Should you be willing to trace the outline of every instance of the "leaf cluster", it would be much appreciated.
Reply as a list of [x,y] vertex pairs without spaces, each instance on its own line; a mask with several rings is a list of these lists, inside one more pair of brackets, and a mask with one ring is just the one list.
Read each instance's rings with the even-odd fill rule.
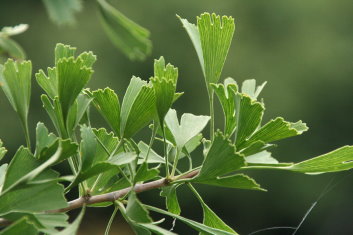
[[[176,234],[165,229],[164,220],[154,221],[150,213],[152,211],[171,217],[189,226],[202,234],[237,234],[234,229],[227,225],[205,202],[193,185],[202,184],[217,187],[266,191],[254,179],[245,174],[250,169],[284,170],[312,174],[341,171],[353,168],[353,146],[346,146],[299,163],[283,163],[271,156],[270,149],[276,146],[274,142],[301,134],[309,129],[302,121],[292,122],[286,121],[281,117],[274,118],[266,123],[261,122],[265,109],[264,101],[258,98],[266,83],[257,86],[255,80],[246,80],[240,86],[232,77],[219,82],[222,71],[235,29],[234,18],[205,13],[198,17],[196,25],[180,18],[195,47],[205,79],[206,88],[209,93],[210,115],[196,115],[184,112],[179,119],[176,109],[171,108],[183,93],[177,92],[178,70],[175,66],[166,63],[163,57],[154,61],[154,74],[147,80],[133,76],[125,93],[108,88],[92,90],[86,87],[92,76],[96,57],[91,51],[76,55],[76,48],[58,43],[55,49],[54,65],[46,70],[39,70],[35,75],[36,80],[45,93],[41,95],[41,101],[55,129],[54,133],[50,132],[44,123],[37,123],[35,146],[31,146],[27,121],[31,92],[32,65],[30,61],[15,61],[10,59],[0,67],[0,79],[4,93],[20,118],[27,141],[25,146],[20,146],[11,161],[0,166],[0,216],[11,223],[0,234],[39,234],[76,234],[87,206],[100,207],[114,206],[114,212],[107,228],[106,234],[117,212],[121,214],[136,234]],[[182,210],[179,204],[178,190],[186,185],[198,200],[203,211],[203,222],[197,222],[181,216]],[[136,193],[156,189],[165,201],[165,209],[143,204]],[[214,95],[218,100],[224,115],[224,127],[216,130],[213,111]],[[90,120],[90,108],[96,108],[111,129],[96,127]],[[140,130],[149,126],[151,130],[150,143],[139,141],[135,136]],[[82,206],[80,215],[70,225],[66,211]],[[71,170],[70,175],[62,175],[51,167],[58,164],[68,164]],[[75,187],[79,193],[77,201],[68,202],[65,195]],[[195,166],[196,148],[202,149],[202,164]],[[211,130],[210,137],[204,136],[202,131],[210,123]],[[0,141],[0,159],[7,153]],[[163,151],[156,151],[156,143],[163,145]],[[187,162],[188,170],[181,167],[182,160]]]

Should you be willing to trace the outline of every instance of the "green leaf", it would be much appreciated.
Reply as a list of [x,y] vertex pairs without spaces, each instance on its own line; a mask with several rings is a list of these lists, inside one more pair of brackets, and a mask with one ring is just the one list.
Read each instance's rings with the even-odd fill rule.
[[141,182],[150,180],[155,178],[158,177],[159,173],[159,170],[156,168],[148,168],[148,163],[144,162],[137,171],[134,180],[136,182]]
[[203,179],[199,180],[199,179],[192,180],[193,182],[210,185],[222,187],[234,188],[239,189],[243,189],[256,190],[267,191],[263,189],[262,189],[258,183],[253,179],[243,174],[235,174],[235,175],[220,177],[211,178]]
[[30,61],[21,61],[23,62],[16,61],[16,62],[11,59],[8,59],[4,66],[0,66],[0,84],[6,96],[14,109],[18,114],[20,118],[23,126],[27,125],[28,110],[29,110],[31,91],[31,83],[32,65]]
[[153,88],[146,82],[134,76],[131,80],[124,97],[121,109],[121,126],[120,124],[121,137],[129,138],[131,137],[142,128],[146,126],[147,124],[153,120],[156,112],[155,109],[155,98]]
[[287,168],[290,170],[304,173],[313,174],[317,174],[330,172],[334,172],[348,170],[353,168],[353,146],[345,146],[330,152],[310,159],[297,163],[290,167]]
[[35,218],[45,227],[42,229],[40,229],[40,231],[48,234],[56,234],[57,232],[55,228],[60,227],[66,227],[69,225],[67,221],[68,219],[68,215],[61,213],[59,214],[34,214]]
[[180,215],[181,211],[178,200],[176,192],[176,187],[177,189],[178,185],[171,185],[173,186],[163,187],[160,194],[160,195],[166,198],[165,200],[166,202],[166,206],[169,212],[174,213],[172,214]]
[[198,181],[206,179],[211,179],[220,176],[222,176],[239,169],[245,165],[244,157],[235,151],[235,146],[225,137],[219,131],[215,133],[215,137],[213,142],[205,158],[198,176],[194,179]]
[[55,49],[54,55],[55,53],[55,65],[57,65],[60,59],[72,57],[74,57],[76,52],[76,48],[69,45],[65,45],[61,43],[57,43]]
[[5,178],[8,165],[9,164],[2,164],[0,167],[0,193],[1,193],[3,186]]
[[26,217],[23,217],[23,218],[10,225],[0,232],[1,235],[14,235],[19,234],[34,235],[38,234],[38,231],[34,224]]
[[190,140],[201,132],[205,127],[210,119],[210,116],[196,116],[192,114],[187,113],[182,115],[180,122],[180,125],[179,123],[176,111],[174,109],[170,109],[165,118],[165,122],[167,126],[171,132],[178,148],[182,149],[185,145]]
[[105,0],[98,0],[101,22],[106,33],[108,37],[114,45],[116,47],[122,51],[129,59],[134,60],[144,60],[146,56],[150,54],[152,45],[150,40],[148,38],[150,34],[148,30],[142,27],[129,19],[119,11],[112,6]]
[[43,70],[39,70],[39,72],[35,74],[35,75],[37,82],[41,87],[48,95],[51,99],[54,99],[57,95],[58,97],[58,81],[57,72],[56,68],[52,68],[48,67],[47,69],[48,77]]
[[[203,224],[208,226],[214,228],[229,232],[234,234],[238,234],[235,231],[224,222],[223,223],[222,219],[217,216],[207,205],[203,200],[199,194],[194,187],[190,184],[189,185],[189,186],[199,201],[202,207],[203,211]],[[200,235],[204,235],[208,233],[201,232]]]
[[9,57],[16,59],[22,59],[22,60],[26,58],[26,54],[22,47],[15,41],[8,37],[2,37],[0,33],[0,51],[4,51]]
[[241,89],[243,94],[245,94],[249,96],[253,99],[256,100],[259,94],[260,94],[267,82],[262,83],[262,84],[256,87],[256,80],[254,79],[248,79],[243,82],[242,87]]
[[81,91],[88,82],[93,72],[93,70],[82,65],[83,62],[79,58],[75,60],[73,57],[67,58],[69,59],[64,58],[60,60],[57,65],[58,87],[58,94],[59,98],[62,108],[64,117],[66,117],[70,108]]
[[262,164],[277,164],[279,163],[276,159],[271,156],[271,153],[265,150],[245,157],[247,163]]
[[43,94],[42,96],[41,94],[41,98],[43,105],[44,109],[45,109],[53,123],[56,130],[59,134],[61,136],[66,136],[66,130],[65,125],[63,121],[63,118],[62,111],[58,97],[55,97],[53,101],[53,103],[49,100],[48,96]]
[[152,220],[147,210],[144,206],[138,199],[136,196],[136,194],[132,191],[129,196],[128,203],[126,209],[126,214],[129,218],[135,222],[140,223],[150,223],[153,221]]
[[85,213],[85,211],[86,207],[83,207],[80,213],[74,221],[73,223],[72,223],[63,230],[55,234],[60,235],[70,235],[77,234],[80,224]]
[[215,92],[222,106],[223,111],[225,119],[224,135],[225,134],[231,136],[234,132],[236,127],[237,121],[237,119],[235,109],[235,96],[238,89],[236,82],[231,78],[227,78],[226,80],[225,78],[224,84],[211,84],[211,86]]
[[87,127],[86,125],[82,125],[84,126],[81,126],[81,140],[82,138],[80,150],[81,154],[81,163],[82,161],[81,170],[85,170],[90,168],[94,160],[95,155],[97,146],[97,142],[96,137],[93,131],[90,127]]
[[75,22],[74,15],[80,11],[82,7],[81,0],[62,0],[58,1],[54,0],[43,0],[43,2],[49,14],[51,20],[60,25],[63,24],[72,24]]
[[89,106],[90,103],[93,99],[86,96],[81,93],[80,93],[70,110],[68,116],[66,126],[70,136],[72,133],[76,128],[79,124],[87,110],[88,110]]
[[49,133],[48,129],[46,127],[43,123],[39,122],[38,123],[36,129],[36,142],[35,157],[38,159],[42,151],[52,145],[58,139],[53,133]]
[[240,145],[258,128],[261,122],[264,110],[263,104],[251,99],[249,96],[242,94],[237,93],[236,98],[236,104],[235,108],[236,116],[236,122],[237,124],[235,132],[235,138],[236,136],[235,143],[239,150],[240,149]]
[[183,217],[158,208],[146,205],[145,206],[146,208],[153,211],[166,215],[170,216],[177,219],[194,229],[199,232],[203,232],[207,234],[228,235],[234,235],[234,233],[226,232],[228,231],[223,231],[219,229],[213,228],[208,226],[189,219]]
[[5,155],[7,152],[7,150],[4,146],[3,148],[3,143],[0,138],[0,160],[2,160],[2,159]]
[[202,13],[200,17],[197,17],[197,27],[186,20],[181,20],[194,45],[199,58],[204,76],[205,77],[207,86],[211,83],[215,83],[219,80],[227,54],[230,47],[231,41],[235,30],[234,19],[231,17],[223,16],[222,19],[219,15],[206,13]]
[[154,92],[156,99],[156,107],[159,119],[160,126],[163,127],[163,121],[165,116],[173,103],[175,94],[178,74],[178,69],[173,66],[174,65],[169,64],[165,65],[165,61],[162,56],[159,60],[155,60],[154,65],[154,77],[150,79],[153,85]]
[[46,182],[48,183],[34,184],[27,184],[15,190],[10,191],[1,195],[0,198],[0,216],[12,212],[27,212],[31,213],[36,212],[40,212],[48,210],[53,210],[63,208],[68,205],[65,199],[64,194],[64,190],[63,186],[58,184],[55,182]]
[[294,136],[299,135],[308,130],[308,128],[304,122],[303,124],[301,120],[295,123],[284,121],[284,119],[280,117],[276,118],[276,119],[272,120],[263,126],[252,135],[247,141],[242,143],[237,146],[240,149],[247,147],[253,143],[257,141],[261,141],[265,143],[271,142],[290,137]]
[[110,126],[117,135],[120,135],[120,105],[119,100],[117,95],[113,90],[109,88],[105,88],[104,90],[101,89],[91,92],[88,90],[84,91],[91,97],[94,98],[93,103],[95,107],[99,112],[105,119]]
[[[154,163],[163,164],[165,163],[165,159],[159,155],[152,149],[150,149],[148,155],[147,163]],[[147,144],[142,141],[141,140],[138,144],[138,145],[140,152],[139,156],[140,158],[138,164],[142,164],[147,156],[147,154],[149,147]]]

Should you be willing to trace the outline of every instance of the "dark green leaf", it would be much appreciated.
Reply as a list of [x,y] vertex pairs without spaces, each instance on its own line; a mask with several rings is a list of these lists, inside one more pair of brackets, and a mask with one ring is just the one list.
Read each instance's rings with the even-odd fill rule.
[[166,198],[166,206],[169,212],[174,213],[172,214],[180,215],[181,211],[178,200],[176,192],[176,187],[177,189],[178,185],[171,185],[173,186],[163,187],[160,194],[160,195]]
[[81,168],[83,171],[90,168],[94,160],[95,155],[97,146],[97,142],[96,137],[93,131],[90,127],[87,127],[86,125],[82,125],[84,126],[81,126],[81,140],[82,138],[80,150],[81,154],[81,159],[82,163]]
[[159,170],[156,168],[148,168],[148,163],[144,162],[137,171],[134,179],[135,181],[136,182],[147,181],[155,178],[158,177],[159,173]]
[[131,192],[129,196],[128,203],[126,209],[126,214],[129,218],[135,222],[140,223],[150,223],[153,221],[152,220],[147,210],[144,206],[137,198],[135,193],[133,192]]
[[60,235],[72,235],[77,233],[81,222],[83,217],[85,213],[85,207],[83,207],[80,213],[74,221],[74,222],[69,225],[63,230],[55,234]]
[[0,232],[1,235],[16,235],[21,234],[32,235],[36,235],[38,232],[37,228],[34,225],[27,217],[23,217],[23,218],[17,221],[6,228]]

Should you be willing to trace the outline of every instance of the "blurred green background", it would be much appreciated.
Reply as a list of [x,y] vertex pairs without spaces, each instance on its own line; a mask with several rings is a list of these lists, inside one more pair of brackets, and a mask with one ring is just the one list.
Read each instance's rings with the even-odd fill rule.
[[[121,53],[115,49],[105,35],[99,23],[96,1],[84,1],[83,11],[77,15],[77,24],[72,26],[57,26],[50,21],[41,0],[0,0],[0,27],[27,23],[31,27],[24,34],[14,37],[24,48],[33,64],[33,72],[53,65],[54,59],[53,52],[55,44],[59,42],[78,47],[78,51],[92,50],[98,57],[93,78],[89,85],[93,89],[110,86],[122,97],[132,75],[147,79],[153,74],[153,59],[163,55],[167,61],[179,67],[178,91],[184,91],[185,95],[174,106],[179,113],[208,114],[207,94],[197,56],[186,33],[175,16],[177,14],[194,22],[197,15],[206,11],[235,17],[236,33],[222,74],[223,78],[230,76],[240,82],[245,79],[256,78],[258,82],[269,81],[262,95],[266,105],[265,121],[280,115],[290,121],[304,120],[311,129],[302,136],[280,142],[272,154],[281,161],[298,161],[330,151],[341,146],[353,143],[353,0],[286,0],[266,0],[240,1],[236,0],[170,1],[157,0],[111,1],[111,3],[129,17],[150,30],[153,44],[153,53],[143,62],[131,62]],[[320,200],[297,234],[353,234],[353,176],[346,172],[338,174],[311,176],[285,172],[256,171],[250,173],[268,192],[245,191],[212,187],[197,187],[210,207],[240,234],[247,234],[258,229],[274,226],[296,226],[314,201],[331,181],[338,185]],[[11,156],[19,145],[24,144],[21,127],[14,113],[1,91],[0,98],[0,135]],[[102,234],[111,210],[91,209],[84,222],[81,234]],[[201,209],[191,193],[181,187],[179,194],[184,216],[200,220]],[[46,114],[42,108],[39,96],[42,92],[34,81],[30,117],[32,130],[38,121],[49,122]],[[140,195],[142,201],[162,206],[162,201],[155,201],[157,191]],[[193,233],[177,221],[175,231],[181,234]],[[114,226],[111,234],[131,234],[126,224],[122,230]],[[220,129],[223,124],[221,109],[217,107],[217,125]],[[290,230],[276,230],[261,234],[292,234]],[[98,127],[105,125],[101,118],[95,118]],[[146,139],[150,136],[147,131],[138,138]],[[122,224],[122,218],[117,218],[116,224]]]

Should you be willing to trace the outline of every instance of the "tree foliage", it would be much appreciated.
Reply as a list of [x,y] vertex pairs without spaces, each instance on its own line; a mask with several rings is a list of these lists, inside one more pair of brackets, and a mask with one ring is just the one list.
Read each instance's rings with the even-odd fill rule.
[[[163,221],[155,221],[149,211],[153,211],[174,218],[202,234],[236,234],[236,228],[231,228],[207,205],[193,185],[202,184],[217,187],[265,191],[256,180],[245,174],[250,169],[284,170],[310,174],[343,171],[353,168],[353,146],[345,146],[328,153],[297,163],[283,163],[272,157],[269,151],[276,141],[300,135],[309,129],[302,121],[292,122],[286,121],[281,117],[274,118],[266,123],[261,122],[265,109],[264,101],[258,98],[266,83],[257,86],[255,80],[246,80],[240,85],[232,77],[220,82],[222,70],[235,29],[234,18],[205,13],[197,18],[197,25],[190,23],[185,19],[180,19],[190,37],[199,58],[209,95],[210,115],[178,114],[172,107],[182,93],[177,92],[178,68],[166,63],[163,57],[154,61],[154,73],[149,81],[133,76],[122,100],[111,88],[92,90],[85,88],[93,73],[93,67],[96,57],[92,52],[84,52],[76,56],[76,48],[57,43],[53,66],[46,71],[40,70],[35,74],[36,80],[45,93],[41,95],[42,103],[55,128],[54,133],[50,133],[45,124],[39,122],[35,131],[36,135],[35,147],[31,146],[27,121],[31,93],[32,65],[30,61],[15,61],[10,59],[0,67],[1,87],[12,106],[20,118],[27,141],[25,146],[20,146],[8,164],[4,163],[0,167],[0,216],[8,225],[1,234],[59,234],[76,234],[87,206],[113,206],[115,210],[107,227],[107,234],[115,215],[118,211],[137,234],[175,234],[165,229]],[[178,194],[178,189],[186,186],[191,190],[199,201],[203,210],[203,222],[198,222],[183,217],[179,201],[184,198]],[[166,209],[146,205],[140,201],[138,193],[155,189],[166,203]],[[224,112],[224,128],[214,129],[213,99],[215,93]],[[98,128],[90,120],[89,107],[95,107],[112,129]],[[148,144],[135,139],[136,134],[146,126],[151,126],[151,140]],[[51,167],[68,162],[71,170],[70,175],[62,175]],[[108,12],[106,3],[99,0],[107,21],[119,16],[113,9]],[[80,214],[72,223],[68,223],[67,211],[82,207]],[[77,201],[67,201],[66,194],[75,187],[79,193]],[[195,166],[196,148],[202,149],[203,164]],[[155,141],[163,141],[163,153],[153,150]],[[0,140],[0,159],[7,153]],[[180,166],[182,161],[187,161],[190,169],[184,170]],[[210,137],[203,134],[205,128],[210,123]],[[78,5],[71,5],[71,12],[76,11]],[[53,2],[48,0],[48,9]]]

